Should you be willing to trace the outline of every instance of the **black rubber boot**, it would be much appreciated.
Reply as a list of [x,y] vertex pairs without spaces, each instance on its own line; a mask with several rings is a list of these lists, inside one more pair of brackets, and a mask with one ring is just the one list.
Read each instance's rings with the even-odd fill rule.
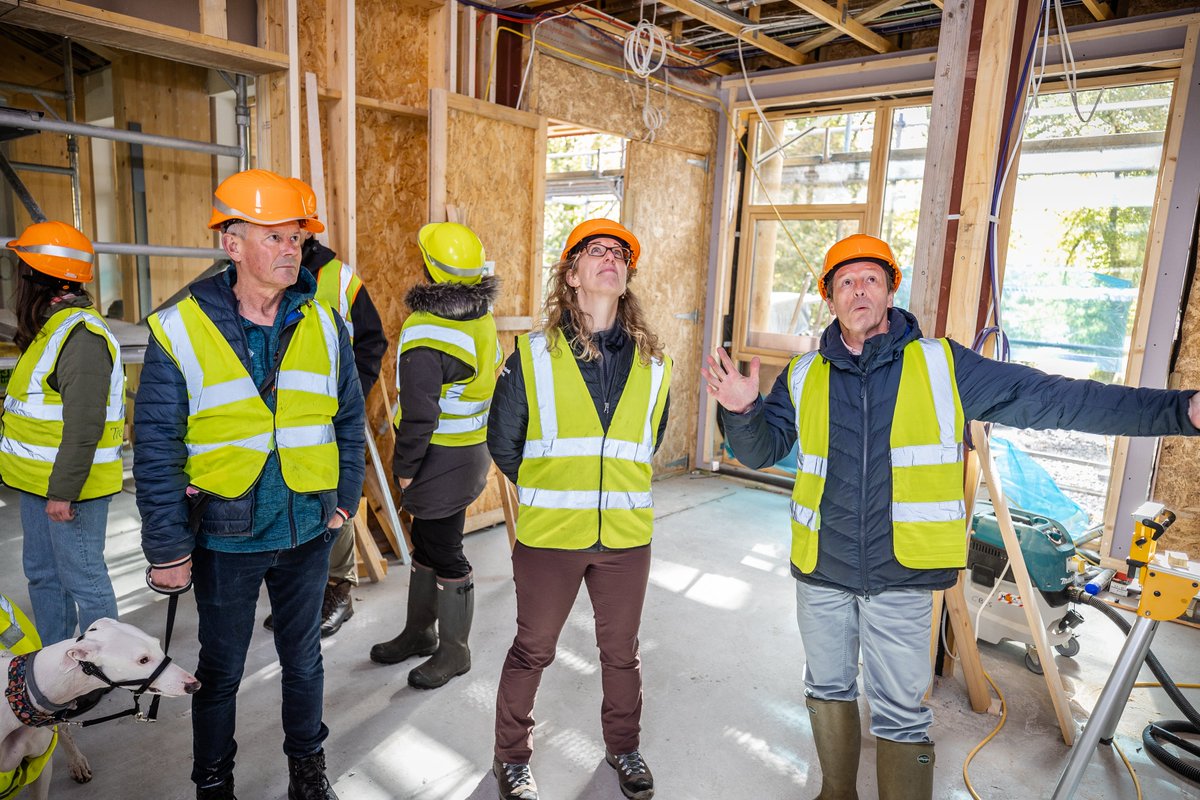
[[370,657],[373,662],[384,664],[396,664],[414,656],[427,656],[433,654],[438,646],[438,638],[435,626],[437,621],[437,585],[434,570],[413,560],[411,569],[406,624],[402,632],[395,638],[387,642],[376,644],[371,648]]
[[428,661],[410,671],[408,681],[411,686],[422,689],[431,689],[443,686],[453,677],[464,674],[471,669],[471,661],[468,640],[473,614],[473,572],[463,578],[454,580],[437,579],[437,598],[440,642],[436,651]]
[[319,751],[315,754],[302,758],[289,758],[289,775],[288,800],[338,800],[326,776],[324,751]]
[[856,784],[861,748],[861,725],[857,701],[831,701],[806,698],[807,706],[821,770],[821,790],[814,800],[858,800]]
[[322,609],[321,638],[334,635],[346,621],[350,619],[354,613],[353,600],[351,596],[351,591],[355,586],[348,580],[343,579],[338,581],[326,584]]
[[226,778],[224,782],[215,786],[207,787],[197,787],[196,792],[196,796],[197,800],[237,800],[234,791],[234,780],[232,775]]
[[935,756],[933,742],[900,743],[877,738],[877,753],[876,758],[878,787],[880,800],[932,800],[933,794]]

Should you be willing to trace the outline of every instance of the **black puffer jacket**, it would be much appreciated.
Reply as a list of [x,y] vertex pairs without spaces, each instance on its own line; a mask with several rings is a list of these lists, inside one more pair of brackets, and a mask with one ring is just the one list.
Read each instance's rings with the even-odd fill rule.
[[[849,354],[836,321],[823,332],[819,352],[831,364],[829,464],[821,507],[818,561],[810,575],[791,570],[798,579],[835,586],[863,596],[894,588],[944,589],[955,583],[957,570],[913,570],[897,563],[892,545],[890,435],[905,345],[921,336],[915,317],[903,309],[891,309],[888,332],[868,339],[860,356]],[[951,341],[956,380],[966,420],[990,421],[1021,428],[1077,430],[1102,434],[1147,435],[1197,434],[1187,417],[1188,400],[1194,392],[1128,388],[1050,375],[1026,366],[993,361]],[[738,459],[754,469],[769,466],[787,455],[796,441],[795,414],[785,369],[764,401],[761,397],[744,415],[720,411],[727,437]]]
[[[490,413],[487,444],[493,459],[501,471],[515,484],[522,460],[529,417],[527,396],[519,352],[514,352],[507,360],[497,384]],[[602,358],[592,361],[582,360],[576,352],[576,361],[605,431],[607,431],[632,367],[635,350],[634,342],[621,327],[615,327],[592,335],[602,354]],[[670,397],[668,393],[654,448],[660,447],[669,417]]]

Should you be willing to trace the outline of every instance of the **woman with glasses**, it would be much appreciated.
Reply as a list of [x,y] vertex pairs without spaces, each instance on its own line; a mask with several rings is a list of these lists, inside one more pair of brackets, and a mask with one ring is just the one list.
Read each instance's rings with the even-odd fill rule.
[[574,227],[550,278],[544,326],[517,339],[517,346],[497,384],[488,435],[488,447],[497,466],[518,486],[517,542],[512,557],[517,603],[517,634],[505,660],[498,688],[494,769],[501,799],[536,800],[538,795],[529,764],[532,753],[533,706],[543,670],[554,660],[557,639],[583,582],[594,607],[603,686],[601,717],[607,762],[616,769],[624,796],[644,800],[653,796],[653,777],[640,753],[641,679],[638,634],[649,572],[652,529],[651,458],[661,442],[667,420],[671,362],[645,321],[639,301],[628,285],[636,273],[640,244],[631,232],[615,222],[597,218]]

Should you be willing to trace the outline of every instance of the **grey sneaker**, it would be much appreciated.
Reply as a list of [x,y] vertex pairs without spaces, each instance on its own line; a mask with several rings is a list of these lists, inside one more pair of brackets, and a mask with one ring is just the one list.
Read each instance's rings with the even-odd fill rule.
[[626,754],[614,755],[606,752],[606,760],[608,764],[617,770],[621,790],[624,795],[632,800],[650,800],[654,794],[654,782],[652,774],[638,750]]
[[500,800],[538,800],[538,792],[537,787],[528,764],[521,764],[505,763],[494,758],[493,769],[497,781]]

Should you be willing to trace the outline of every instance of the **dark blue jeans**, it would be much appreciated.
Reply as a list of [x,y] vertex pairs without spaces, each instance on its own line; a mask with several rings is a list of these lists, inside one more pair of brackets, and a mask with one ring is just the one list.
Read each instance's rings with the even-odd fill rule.
[[319,751],[329,731],[322,721],[323,691],[323,667],[320,649],[320,614],[327,577],[329,554],[335,536],[329,532],[295,548],[254,553],[223,553],[199,547],[193,552],[193,577],[199,620],[200,653],[196,675],[203,687],[193,696],[192,710],[194,763],[191,780],[202,787],[217,784],[233,773],[237,745],[234,736],[236,720],[236,699],[254,626],[255,609],[261,586],[265,581],[273,615],[274,641],[281,665],[283,749],[288,757],[303,758]]

